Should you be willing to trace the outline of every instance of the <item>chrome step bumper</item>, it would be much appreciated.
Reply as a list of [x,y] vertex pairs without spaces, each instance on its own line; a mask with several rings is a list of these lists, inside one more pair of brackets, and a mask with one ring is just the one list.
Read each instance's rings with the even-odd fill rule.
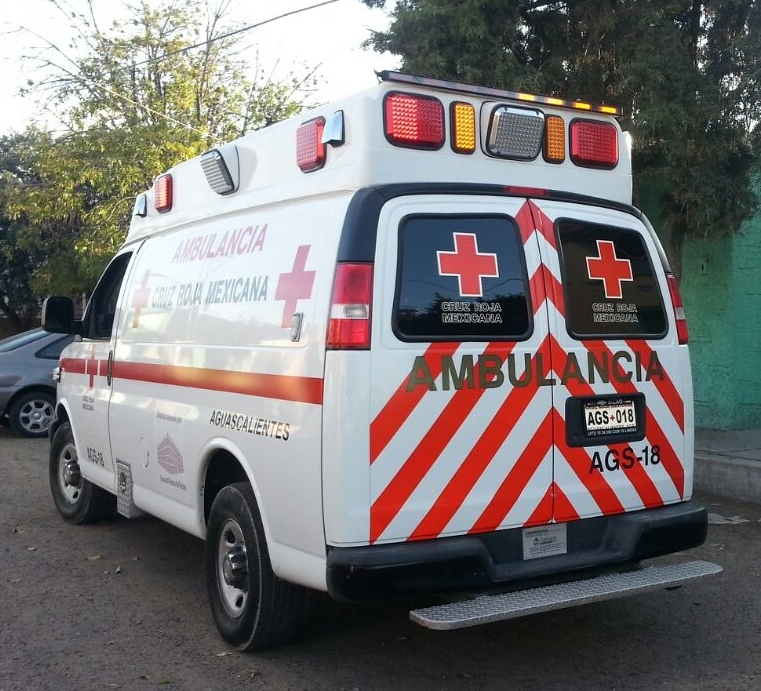
[[674,587],[691,580],[720,573],[723,567],[709,562],[698,560],[672,564],[649,566],[638,570],[619,573],[610,573],[587,579],[507,593],[484,595],[414,610],[410,612],[411,620],[430,629],[447,630],[462,628],[520,617],[542,612],[642,593],[650,590]]

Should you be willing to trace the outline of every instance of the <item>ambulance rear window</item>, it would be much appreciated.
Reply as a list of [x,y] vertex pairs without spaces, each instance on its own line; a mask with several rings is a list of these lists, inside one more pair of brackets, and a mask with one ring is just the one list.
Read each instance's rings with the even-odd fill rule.
[[400,225],[398,269],[393,328],[398,338],[407,341],[479,341],[504,339],[519,340],[528,337],[531,326],[527,295],[527,274],[518,229],[513,220],[506,216],[488,215],[421,215],[406,217]]
[[656,275],[643,236],[634,230],[564,219],[556,221],[556,229],[559,242],[566,311],[567,327],[572,336],[579,338],[621,338],[642,337],[655,338],[664,336],[667,330],[667,319]]

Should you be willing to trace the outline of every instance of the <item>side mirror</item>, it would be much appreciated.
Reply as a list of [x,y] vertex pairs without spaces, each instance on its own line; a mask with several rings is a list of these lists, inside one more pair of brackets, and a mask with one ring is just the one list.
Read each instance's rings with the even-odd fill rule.
[[41,325],[44,330],[53,333],[75,334],[79,333],[81,322],[76,321],[74,317],[74,304],[72,299],[68,297],[58,296],[52,296],[45,299],[43,303]]

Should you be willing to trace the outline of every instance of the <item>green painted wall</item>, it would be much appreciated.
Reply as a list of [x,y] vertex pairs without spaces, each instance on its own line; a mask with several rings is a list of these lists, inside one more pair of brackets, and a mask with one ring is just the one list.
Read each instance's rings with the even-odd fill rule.
[[681,290],[689,327],[695,402],[695,421],[697,427],[719,429],[744,429],[761,426],[761,215],[745,224],[738,235],[728,238],[692,241],[685,246],[683,256]]

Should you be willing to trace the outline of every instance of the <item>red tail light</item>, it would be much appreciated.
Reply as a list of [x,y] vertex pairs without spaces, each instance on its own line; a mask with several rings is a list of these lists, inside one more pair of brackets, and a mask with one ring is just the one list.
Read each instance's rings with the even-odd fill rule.
[[330,349],[366,349],[370,347],[372,289],[373,275],[373,265],[368,263],[345,263],[337,265],[333,288],[326,346]]
[[667,274],[666,276],[673,308],[676,323],[678,340],[679,344],[687,344],[689,336],[685,314],[681,297],[676,278],[673,274]]

